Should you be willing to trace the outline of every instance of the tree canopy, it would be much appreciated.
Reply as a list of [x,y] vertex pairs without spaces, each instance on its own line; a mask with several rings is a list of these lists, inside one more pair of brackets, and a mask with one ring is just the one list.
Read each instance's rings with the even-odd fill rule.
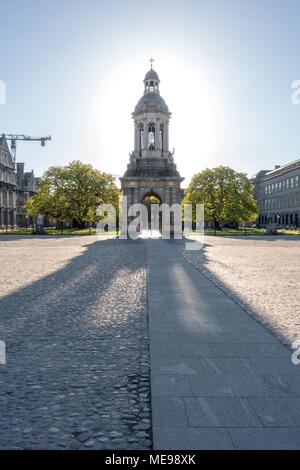
[[185,193],[184,204],[204,204],[204,214],[205,220],[214,221],[215,227],[219,228],[220,221],[235,222],[249,222],[255,220],[258,213],[256,204],[253,195],[253,187],[248,179],[246,174],[237,172],[229,167],[220,166],[212,169],[207,169],[195,175]]
[[96,214],[96,210],[99,205],[103,203],[111,204],[118,210],[120,193],[115,183],[115,178],[111,175],[103,173],[95,169],[90,165],[81,163],[80,161],[74,161],[66,166],[53,166],[48,169],[40,180],[38,193],[28,200],[24,207],[28,213],[34,216],[40,214],[49,219],[55,219],[61,221],[73,221],[74,224],[82,227],[86,221],[94,221],[97,219]]

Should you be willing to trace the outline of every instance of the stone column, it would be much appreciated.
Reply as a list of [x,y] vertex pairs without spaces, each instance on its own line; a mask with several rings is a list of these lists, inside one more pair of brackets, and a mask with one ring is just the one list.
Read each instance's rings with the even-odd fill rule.
[[139,147],[139,134],[138,136],[139,131],[137,123],[135,121],[134,126],[134,150],[137,151],[139,150],[138,145]]
[[135,201],[134,202],[135,196],[135,188],[131,187],[130,187],[128,195],[129,195],[128,198],[127,202],[128,206],[128,211],[129,209],[132,205],[133,205]]
[[148,149],[148,127],[146,122],[144,122],[144,130],[143,143],[143,147],[144,149]]
[[12,224],[14,228],[17,226],[16,219],[16,209],[13,209],[12,212]]
[[169,126],[167,121],[164,126],[164,131],[163,148],[164,151],[168,151],[169,149]]
[[170,202],[169,199],[169,187],[167,183],[166,184],[164,190],[164,203],[168,204],[168,206]]
[[170,206],[173,205],[173,195],[174,197],[173,192],[173,187],[169,187],[169,204]]
[[[136,190],[136,203],[140,203],[141,201],[141,199],[143,195],[142,192],[143,194],[143,189],[140,184],[139,184]],[[143,184],[142,182],[141,184]]]
[[161,121],[157,120],[155,126],[155,150],[158,150],[160,148],[159,143],[159,136],[160,126],[160,122]]
[[5,186],[2,191],[2,192],[3,208],[6,209],[7,207],[7,189]]

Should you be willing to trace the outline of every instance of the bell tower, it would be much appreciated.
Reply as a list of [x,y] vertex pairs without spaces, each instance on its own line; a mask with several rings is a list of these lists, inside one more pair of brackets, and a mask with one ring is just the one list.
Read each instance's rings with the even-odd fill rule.
[[158,74],[153,68],[153,60],[151,57],[151,68],[146,74],[143,81],[144,85],[144,92],[137,104],[132,115],[134,123],[134,149],[130,155],[130,161],[124,176],[120,178],[123,195],[127,197],[128,206],[135,203],[139,203],[143,202],[144,198],[152,195],[159,199],[161,203],[166,203],[170,205],[181,202],[181,193],[180,184],[185,179],[181,177],[174,162],[174,154],[169,149],[169,123],[171,114],[167,105],[160,94],[160,80]]

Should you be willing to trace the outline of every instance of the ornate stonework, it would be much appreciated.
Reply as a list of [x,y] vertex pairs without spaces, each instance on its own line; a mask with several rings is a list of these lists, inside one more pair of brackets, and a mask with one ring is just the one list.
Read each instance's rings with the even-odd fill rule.
[[123,195],[127,197],[128,206],[135,203],[141,203],[146,196],[153,195],[157,197],[161,202],[170,205],[181,202],[181,193],[180,185],[183,179],[178,172],[173,158],[174,154],[169,151],[169,121],[171,116],[168,107],[163,99],[160,95],[159,87],[160,81],[157,73],[153,70],[151,65],[151,68],[144,78],[144,94],[136,106],[132,115],[134,122],[134,149],[130,156],[130,161],[124,176],[120,178]]

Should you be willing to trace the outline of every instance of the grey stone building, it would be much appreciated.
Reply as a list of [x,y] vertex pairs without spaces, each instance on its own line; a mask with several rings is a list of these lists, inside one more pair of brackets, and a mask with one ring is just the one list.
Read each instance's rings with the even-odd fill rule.
[[11,156],[7,142],[4,135],[0,139],[0,230],[7,226],[16,226],[16,208],[17,186],[17,177],[15,171],[15,166]]
[[4,134],[0,138],[0,230],[3,230],[7,228],[23,227],[33,225],[34,219],[26,216],[25,212],[22,206],[27,200],[37,192],[38,184],[38,180],[34,175],[33,170],[30,172],[24,172],[24,163],[18,163],[16,168],[15,162],[13,160]]
[[28,216],[23,208],[23,206],[27,201],[30,198],[35,195],[38,189],[38,178],[35,177],[33,169],[29,172],[24,172],[24,163],[17,163],[17,190],[16,213],[16,224],[20,227],[33,226],[35,222],[35,218]]
[[160,82],[158,75],[151,66],[144,79],[144,93],[138,102],[132,115],[134,122],[134,149],[130,156],[130,161],[124,176],[120,178],[123,195],[127,197],[128,206],[145,201],[149,196],[153,196],[158,199],[160,203],[166,203],[170,206],[175,203],[180,203],[182,199],[182,193],[180,185],[184,178],[182,178],[177,170],[173,157],[173,153],[169,149],[169,122],[171,115],[167,105],[161,96],[159,88]]
[[252,176],[250,180],[254,187],[255,199],[258,205],[259,215],[257,222],[259,225],[264,226],[270,223],[275,223],[283,225],[294,225],[299,226],[300,222],[300,159],[282,166],[277,166],[272,170],[262,170]]

